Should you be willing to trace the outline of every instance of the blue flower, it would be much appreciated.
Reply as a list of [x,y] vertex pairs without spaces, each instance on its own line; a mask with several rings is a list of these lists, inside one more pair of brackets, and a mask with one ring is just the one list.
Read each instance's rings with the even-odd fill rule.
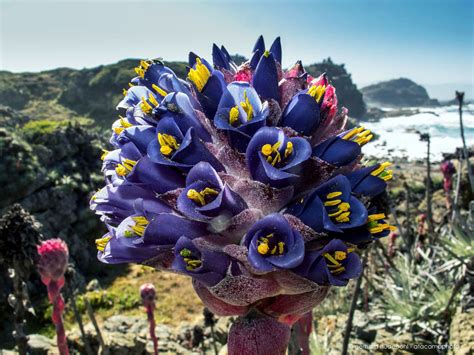
[[254,179],[274,187],[284,187],[297,180],[301,168],[301,164],[309,158],[311,154],[311,148],[309,143],[303,138],[288,138],[281,129],[270,127],[263,127],[255,134],[248,145],[246,152],[247,165],[253,178]]
[[208,162],[200,162],[191,169],[188,174],[186,180],[186,186],[178,198],[177,202],[178,210],[186,216],[193,219],[200,220],[208,220],[218,217],[229,219],[233,216],[238,214],[248,207],[243,199],[226,185],[223,184],[217,173]]
[[342,175],[338,175],[317,188],[310,194],[288,208],[287,213],[293,214],[306,224],[318,232],[324,231],[341,233],[346,229],[358,227],[366,223],[368,214],[364,205],[356,198],[351,195],[351,188],[348,179]]
[[248,262],[257,270],[267,272],[279,269],[290,269],[296,267],[303,261],[305,249],[303,237],[297,231],[293,230],[284,217],[280,213],[275,213],[265,217],[253,225],[249,230],[243,240],[242,244],[248,248]]
[[205,249],[199,249],[190,239],[183,236],[178,240],[174,249],[175,251],[175,258],[172,265],[172,269],[188,275],[209,287],[213,286],[220,282],[224,277],[230,264],[230,258],[225,254]]
[[279,83],[278,72],[277,66],[273,54],[266,50],[260,58],[257,66],[254,73],[252,81],[253,86],[259,95],[264,99],[273,99],[279,102],[280,98],[278,83]]
[[371,166],[353,172],[347,176],[350,182],[352,189],[355,194],[367,196],[372,198],[385,191],[387,185],[386,181],[392,180],[392,170],[386,170],[392,164],[388,162],[384,162],[384,163]]
[[243,82],[234,82],[228,85],[220,101],[214,121],[216,127],[226,131],[231,145],[239,151],[244,153],[251,138],[260,128],[264,126],[269,111],[267,102],[262,104],[254,88],[251,87],[249,83]]
[[360,259],[353,249],[347,247],[341,240],[333,239],[320,251],[311,251],[307,252],[301,265],[293,271],[298,274],[303,276],[320,285],[346,286],[350,278],[351,279],[359,277],[362,272],[362,265]]
[[165,117],[157,124],[156,131],[157,137],[151,141],[148,147],[148,156],[153,162],[178,168],[184,171],[189,171],[193,166],[201,161],[205,161],[209,163],[218,171],[223,171],[224,168],[214,155],[211,154],[197,135],[194,127],[189,128],[187,131],[183,132],[172,117]]
[[207,61],[195,55],[190,54],[190,66],[193,66],[189,69],[188,76],[188,80],[192,83],[195,88],[196,94],[205,114],[209,117],[214,117],[218,104],[225,89],[225,82],[223,74],[219,71],[213,69]]

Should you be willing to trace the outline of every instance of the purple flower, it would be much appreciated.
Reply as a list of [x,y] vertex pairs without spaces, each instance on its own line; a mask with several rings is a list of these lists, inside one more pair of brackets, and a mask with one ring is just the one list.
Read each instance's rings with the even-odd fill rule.
[[347,285],[349,279],[358,278],[362,272],[362,265],[358,256],[352,249],[347,247],[341,240],[333,239],[320,251],[311,251],[307,252],[300,266],[293,270],[296,273],[303,276],[320,285],[326,285],[343,286]]
[[384,213],[377,213],[375,208],[371,208],[368,213],[369,213],[366,224],[362,226],[351,229],[344,230],[344,234],[334,234],[335,237],[340,239],[346,242],[356,245],[361,245],[366,244],[372,241],[388,236],[390,232],[396,230],[396,227],[391,225],[386,221],[387,217]]
[[249,169],[253,179],[270,185],[273,187],[283,187],[296,182],[301,168],[300,165],[311,156],[311,148],[309,143],[303,138],[288,138],[281,129],[270,127],[263,127],[255,134],[248,145],[246,152],[247,165]]
[[320,109],[326,88],[322,86],[316,87],[314,86],[309,89],[299,92],[293,97],[287,105],[282,115],[280,125],[289,127],[301,134],[307,136],[311,136],[318,127],[320,120]]
[[152,140],[148,147],[148,155],[151,161],[164,165],[175,167],[188,172],[193,166],[201,161],[205,161],[211,164],[216,170],[221,171],[225,169],[217,158],[209,151],[197,135],[194,127],[189,128],[187,131],[183,132],[172,117],[166,117],[161,120],[156,127],[157,137]]
[[224,277],[230,264],[230,258],[225,254],[205,249],[200,249],[194,244],[192,240],[184,236],[177,241],[175,248],[175,259],[172,265],[172,269],[187,274],[207,286],[213,286],[220,282]]
[[188,174],[186,180],[186,187],[181,193],[177,200],[178,210],[186,216],[192,219],[201,220],[208,220],[219,217],[220,218],[228,219],[246,209],[247,205],[243,199],[226,185],[223,184],[217,173],[209,163],[205,162],[200,162],[191,169]]
[[209,117],[214,117],[218,104],[225,89],[225,83],[223,74],[219,70],[214,70],[208,62],[194,54],[190,52],[190,59],[189,64],[191,67],[188,73],[188,79],[193,85],[196,91],[196,94],[205,114]]
[[303,238],[297,231],[293,230],[287,221],[281,214],[276,213],[267,216],[253,225],[247,233],[242,242],[248,249],[248,262],[257,270],[267,272],[279,269],[290,269],[299,265],[303,261],[305,247]]
[[269,112],[267,102],[262,103],[255,89],[245,82],[234,82],[228,85],[220,101],[214,121],[216,127],[227,132],[230,144],[240,152],[245,152],[248,144],[253,135],[264,125]]
[[260,58],[257,66],[256,67],[252,82],[253,86],[259,95],[264,99],[275,99],[278,103],[280,96],[278,85],[279,80],[278,75],[278,71],[275,59],[272,53],[266,50]]
[[171,93],[166,96],[158,107],[153,110],[153,114],[160,119],[171,116],[182,132],[186,132],[189,128],[194,127],[197,136],[202,140],[207,142],[211,142],[211,136],[202,125],[196,115],[195,110],[188,96],[182,93],[176,92],[178,93]]
[[294,204],[289,207],[286,212],[294,215],[306,224],[318,232],[324,231],[341,233],[346,229],[362,226],[366,222],[368,213],[364,205],[357,199],[351,195],[351,189],[349,181],[344,175],[338,175],[317,188],[311,193]]
[[352,189],[355,194],[367,196],[372,198],[385,191],[387,185],[386,181],[392,180],[392,170],[386,170],[392,164],[388,162],[381,163],[383,164],[378,164],[355,171],[347,176],[347,177],[350,182]]

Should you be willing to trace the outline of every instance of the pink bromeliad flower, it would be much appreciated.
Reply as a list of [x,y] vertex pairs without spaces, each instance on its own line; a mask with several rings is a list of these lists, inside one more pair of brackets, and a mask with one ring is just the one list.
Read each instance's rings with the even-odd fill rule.
[[58,348],[61,355],[65,355],[69,354],[62,316],[65,304],[60,292],[61,289],[64,285],[64,274],[67,268],[69,255],[68,248],[65,242],[60,239],[51,239],[41,243],[38,247],[39,260],[37,264],[38,273],[40,273],[42,282],[47,286],[49,300],[53,306],[52,320],[56,327],[57,341]]

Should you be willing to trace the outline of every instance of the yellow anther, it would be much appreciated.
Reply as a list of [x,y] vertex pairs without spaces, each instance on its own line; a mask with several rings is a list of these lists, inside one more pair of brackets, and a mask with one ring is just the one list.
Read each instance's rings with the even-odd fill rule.
[[242,108],[245,112],[247,116],[247,121],[250,121],[253,117],[253,107],[250,102],[247,95],[247,91],[245,89],[244,91],[244,101],[242,102],[240,102],[240,104]]
[[166,134],[158,133],[158,141],[160,145],[160,151],[163,155],[168,156],[178,149],[180,145],[177,142],[175,137],[171,135]]
[[363,131],[364,129],[365,128],[361,126],[356,128],[355,128],[349,131],[346,135],[342,137],[342,139],[347,140],[348,140],[355,136],[359,133]]
[[115,132],[118,136],[119,135],[123,132],[125,128],[123,127],[115,127],[113,128],[114,134]]
[[328,253],[324,253],[323,256],[327,259],[333,264],[337,266],[341,265],[340,264],[332,255]]
[[134,85],[133,84],[129,82],[128,84],[129,88],[133,87]]
[[377,221],[383,219],[387,218],[386,217],[384,213],[380,213],[378,214],[373,214],[368,216],[367,222]]
[[163,155],[168,156],[173,152],[173,149],[169,146],[164,145],[166,146],[160,146],[160,151]]
[[156,84],[152,84],[152,88],[160,95],[164,97],[167,95],[167,92],[162,89],[157,85]]
[[102,153],[100,158],[102,161],[105,160],[106,157],[109,152],[108,150],[102,149],[102,152],[104,153]]
[[269,57],[270,53],[268,50],[265,50],[265,52],[263,54],[264,57]]
[[111,238],[113,238],[110,236],[105,236],[107,237],[100,238],[95,240],[95,242],[97,249],[98,250],[103,252],[104,251],[106,246]]
[[325,92],[326,91],[326,87],[324,86],[318,85],[320,86],[313,86],[308,89],[307,94],[311,96],[315,99],[315,101],[319,103]]
[[328,207],[335,206],[339,205],[342,201],[338,199],[336,200],[330,200],[325,202],[324,205]]
[[288,141],[287,144],[284,155],[285,157],[286,158],[292,154],[293,152],[293,146],[292,142]]
[[132,217],[132,221],[133,220],[138,224],[143,225],[147,225],[149,223],[148,219],[144,216],[134,216],[136,217]]
[[155,97],[151,94],[149,94],[149,98],[148,98],[151,103],[156,107],[160,105],[159,104]]
[[342,192],[336,191],[337,192],[332,192],[328,194],[327,194],[326,198],[327,196],[327,199],[332,199],[334,198],[342,195]]
[[266,145],[262,146],[261,151],[263,155],[267,156],[271,155],[272,151],[273,153],[272,145],[268,144],[264,144]]
[[257,250],[261,255],[266,255],[269,251],[269,247],[267,243],[262,242],[262,243],[258,245]]
[[233,124],[238,121],[239,115],[239,113],[238,106],[235,106],[231,108],[229,112],[229,122],[231,125],[235,125]]
[[211,74],[209,70],[206,65],[202,64],[201,60],[200,58],[196,58],[196,62],[195,69],[191,68],[188,74],[188,79],[194,83],[194,84],[200,93],[201,92],[206,84]]
[[205,197],[208,196],[215,196],[219,194],[217,190],[210,188],[207,187],[200,192],[196,191],[198,190],[192,189],[188,190],[187,195],[188,198],[196,203],[198,203],[202,206],[206,205],[207,203]]
[[133,225],[129,225],[130,229],[137,235],[141,237],[142,237],[144,233],[147,226],[148,226],[149,222],[146,217],[142,216],[136,216],[131,218],[136,223]]
[[281,256],[284,252],[284,249],[285,243],[280,241],[279,243],[278,241],[278,252]]
[[123,128],[128,128],[133,126],[133,124],[129,123],[124,117],[120,116],[119,115],[120,121],[119,120],[120,124]]
[[338,210],[344,211],[342,212],[349,211],[350,207],[350,204],[346,202],[341,203],[338,207],[340,209]]
[[150,112],[154,109],[153,108],[146,100],[145,97],[142,97],[140,106],[143,112],[148,113],[152,113]]
[[141,60],[140,62],[140,66],[143,67],[144,70],[147,70],[150,65],[147,61]]
[[343,251],[336,251],[335,254],[335,259],[339,261],[345,260],[347,256],[347,253]]
[[352,213],[348,211],[343,213],[336,217],[336,221],[341,223],[348,222],[350,221],[349,216]]
[[118,164],[115,169],[116,173],[120,176],[126,176],[128,174],[128,170],[126,169],[124,165],[120,164]]
[[138,75],[142,78],[144,78],[144,71],[143,69],[139,67],[135,67],[134,69],[137,75]]
[[331,273],[336,274],[342,273],[345,269],[345,267],[344,266],[340,266],[339,268],[332,270],[331,269]]
[[124,95],[122,96],[126,96],[128,91],[126,90],[128,89],[123,88],[122,94]]
[[371,172],[372,177],[373,176],[376,176],[383,172],[386,168],[392,165],[390,162],[385,162],[381,164],[380,165],[378,168]]

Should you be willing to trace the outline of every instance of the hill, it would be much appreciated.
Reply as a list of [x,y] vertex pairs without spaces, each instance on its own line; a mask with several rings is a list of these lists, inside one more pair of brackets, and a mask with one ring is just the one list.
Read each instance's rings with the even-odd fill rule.
[[[126,59],[114,64],[78,70],[67,68],[62,68],[36,73],[15,73],[0,71],[0,103],[16,110],[34,120],[38,119],[57,120],[69,120],[76,117],[91,118],[101,127],[108,127],[116,117],[117,113],[115,109],[116,104],[120,101],[122,89],[127,87],[129,81],[135,74],[133,69],[138,63],[139,59]],[[320,63],[309,65],[306,69],[313,76],[326,72],[337,89],[338,96],[341,105],[349,108],[351,117],[359,117],[366,111],[361,94],[353,83],[343,64],[338,66],[329,59]],[[186,62],[165,62],[181,78],[186,78]],[[240,56],[235,57],[240,63],[244,58]]]
[[423,86],[417,84],[411,80],[406,78],[399,78],[368,86],[361,89],[365,102],[370,106],[397,107],[434,106],[438,105],[438,101],[430,98],[426,90]]

